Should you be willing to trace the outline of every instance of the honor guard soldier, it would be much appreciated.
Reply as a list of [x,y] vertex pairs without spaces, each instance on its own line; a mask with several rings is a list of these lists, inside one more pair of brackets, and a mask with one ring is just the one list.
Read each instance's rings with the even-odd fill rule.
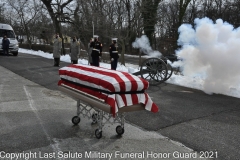
[[102,43],[98,40],[98,36],[96,35],[94,35],[94,40],[95,41],[91,42],[90,47],[92,47],[92,55],[91,53],[92,59],[92,65],[94,66],[98,66],[99,68],[99,60],[102,55]]
[[111,64],[111,68],[112,70],[116,70],[119,56],[118,54],[117,45],[117,38],[112,38],[112,43],[109,48],[110,58]]

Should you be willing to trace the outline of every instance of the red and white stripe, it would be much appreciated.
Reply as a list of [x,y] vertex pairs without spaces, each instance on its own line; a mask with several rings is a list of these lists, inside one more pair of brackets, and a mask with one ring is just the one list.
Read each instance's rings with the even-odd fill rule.
[[137,91],[146,90],[148,87],[148,82],[141,78],[126,72],[122,72],[98,67],[83,65],[77,64],[79,65],[71,65],[67,67],[64,67],[59,70],[59,73],[60,77],[68,80],[98,89],[104,90],[112,92],[120,92],[133,91]]
[[[98,67],[91,66],[75,65],[70,65],[70,66],[59,69],[59,73],[60,77],[69,80],[69,81],[92,87],[98,89],[105,90],[110,92],[129,91],[137,91],[146,90],[148,87],[148,82],[136,76],[123,72],[116,71]],[[118,112],[118,108],[125,107],[140,103],[145,104],[145,109],[152,112],[158,112],[158,107],[153,102],[147,93],[131,94],[110,94],[100,93],[96,91],[75,85],[74,83],[70,83],[63,80],[59,80],[59,85],[64,84],[77,89],[87,92],[92,95],[105,100],[105,102],[111,106],[113,110],[113,117]]]
[[149,111],[153,110],[152,109],[153,102],[150,97],[149,97],[147,93],[141,93],[139,94],[115,94],[115,98],[118,106],[119,108],[127,106],[132,106],[130,105],[138,104],[140,103],[145,104],[145,109]]

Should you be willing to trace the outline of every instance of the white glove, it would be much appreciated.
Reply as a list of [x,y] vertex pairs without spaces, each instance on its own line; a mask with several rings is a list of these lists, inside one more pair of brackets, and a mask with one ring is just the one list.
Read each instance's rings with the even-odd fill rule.
[[114,61],[113,57],[112,59],[111,57],[111,61]]

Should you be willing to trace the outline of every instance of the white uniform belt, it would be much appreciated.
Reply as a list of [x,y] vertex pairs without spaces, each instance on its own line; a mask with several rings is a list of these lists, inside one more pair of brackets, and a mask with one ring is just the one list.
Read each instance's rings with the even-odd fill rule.
[[118,51],[112,51],[112,53],[118,53]]
[[92,49],[99,52],[101,51],[97,49],[96,49]]

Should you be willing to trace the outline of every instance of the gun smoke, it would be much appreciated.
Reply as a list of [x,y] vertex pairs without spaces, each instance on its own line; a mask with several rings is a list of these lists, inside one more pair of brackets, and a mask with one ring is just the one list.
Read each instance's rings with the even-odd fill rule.
[[150,47],[150,43],[148,37],[146,35],[142,35],[140,38],[136,38],[135,42],[132,43],[133,48],[136,48],[141,50],[139,51],[151,57],[161,57],[162,54],[159,51],[153,50],[151,46]]
[[225,93],[230,91],[228,90],[234,90],[240,86],[240,52],[239,48],[240,44],[240,28],[235,28],[230,24],[219,19],[214,22],[208,18],[197,19],[194,22],[195,26],[188,24],[184,24],[180,26],[178,30],[180,34],[178,40],[178,44],[181,45],[181,49],[177,50],[176,54],[184,60],[174,63],[174,65],[180,65],[182,68],[184,76],[200,76],[204,79],[203,86],[203,90],[207,93]]

